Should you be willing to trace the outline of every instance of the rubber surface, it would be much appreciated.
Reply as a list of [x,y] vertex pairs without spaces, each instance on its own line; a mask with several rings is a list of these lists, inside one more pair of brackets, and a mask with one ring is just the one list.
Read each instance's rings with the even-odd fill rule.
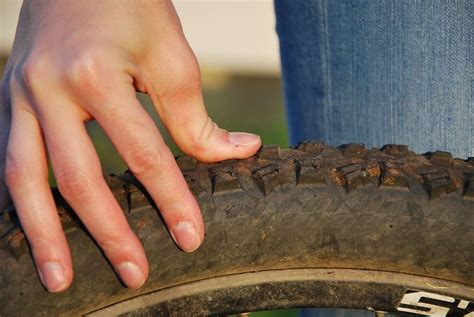
[[[449,153],[439,152],[417,155],[401,145],[388,145],[380,149],[366,149],[362,145],[354,144],[333,148],[320,143],[306,142],[293,149],[282,150],[277,146],[264,146],[256,156],[245,160],[232,160],[214,164],[202,164],[189,157],[177,158],[178,162],[192,191],[200,203],[206,226],[206,239],[201,248],[192,254],[183,253],[173,243],[157,212],[150,203],[149,197],[131,174],[107,177],[110,186],[145,248],[150,262],[150,279],[140,290],[132,291],[123,287],[98,248],[60,196],[56,193],[59,213],[73,254],[75,281],[70,289],[60,294],[48,294],[37,278],[26,241],[18,225],[17,218],[12,208],[0,213],[0,316],[42,315],[77,315],[84,314],[139,295],[209,278],[262,271],[297,269],[344,269],[395,272],[447,281],[465,288],[467,301],[474,288],[474,159],[455,159]],[[187,308],[167,306],[168,314],[186,312]],[[232,303],[235,312],[235,300],[220,300],[221,308]],[[344,308],[344,302],[338,302]]]

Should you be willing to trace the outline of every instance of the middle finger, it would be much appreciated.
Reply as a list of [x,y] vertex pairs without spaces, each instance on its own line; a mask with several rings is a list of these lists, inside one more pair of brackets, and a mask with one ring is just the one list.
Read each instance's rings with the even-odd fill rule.
[[142,245],[131,229],[121,209],[107,185],[102,175],[101,166],[93,145],[81,120],[76,106],[70,103],[57,101],[47,107],[41,107],[47,111],[41,114],[40,119],[45,135],[46,142],[50,158],[60,191],[101,247],[123,281],[128,287],[137,288],[143,284],[148,274],[148,265]]
[[114,96],[109,96],[107,100],[90,100],[91,105],[90,110],[91,114],[104,129],[132,172],[137,177],[147,190],[160,210],[173,238],[182,249],[189,252],[195,250],[201,243],[204,237],[204,227],[198,204],[189,189],[180,170],[177,165],[171,152],[165,143],[156,125],[137,100],[133,86],[130,85],[121,90],[116,91]]

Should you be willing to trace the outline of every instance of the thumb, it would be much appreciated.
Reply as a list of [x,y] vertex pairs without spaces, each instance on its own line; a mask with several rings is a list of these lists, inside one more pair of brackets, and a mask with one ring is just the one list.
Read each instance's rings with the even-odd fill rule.
[[161,119],[174,140],[183,152],[203,162],[210,162],[235,158],[246,158],[255,154],[261,145],[260,137],[254,134],[241,132],[229,132],[220,128],[208,115],[204,105],[201,89],[201,83],[199,66],[191,49],[187,45],[180,57],[175,50],[173,58],[167,59],[167,63],[160,63],[159,73],[147,72],[146,77],[147,92],[150,96]]

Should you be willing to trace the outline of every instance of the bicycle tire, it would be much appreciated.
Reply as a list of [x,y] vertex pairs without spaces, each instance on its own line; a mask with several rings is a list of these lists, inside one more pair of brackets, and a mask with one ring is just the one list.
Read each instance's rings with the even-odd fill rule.
[[[150,277],[140,290],[130,290],[123,286],[93,240],[57,191],[53,189],[59,213],[73,256],[75,279],[71,287],[63,293],[51,294],[43,288],[36,274],[27,243],[12,207],[0,213],[0,316],[65,316],[89,314],[93,316],[200,315],[231,313],[275,308],[308,306],[369,309],[377,311],[430,313],[437,311],[467,315],[474,310],[474,158],[458,159],[443,151],[418,155],[402,145],[387,145],[380,149],[368,149],[359,144],[350,144],[335,148],[316,142],[304,142],[291,149],[282,149],[275,145],[264,146],[255,156],[244,160],[230,160],[212,164],[200,163],[190,157],[179,157],[177,161],[202,210],[206,228],[206,239],[198,250],[190,254],[180,251],[173,243],[150,197],[130,173],[105,178],[145,248],[150,264]],[[405,299],[420,296],[419,308]]]

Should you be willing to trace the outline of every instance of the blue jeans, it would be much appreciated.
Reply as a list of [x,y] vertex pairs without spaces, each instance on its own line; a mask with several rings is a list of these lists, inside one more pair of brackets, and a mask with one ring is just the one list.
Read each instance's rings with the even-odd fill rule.
[[379,147],[387,143],[405,144],[418,153],[445,149],[462,158],[474,155],[474,108],[472,99],[474,86],[473,54],[474,32],[474,0],[383,1],[379,0],[355,1],[319,0],[275,0],[275,6],[282,64],[284,85],[291,144],[308,139],[316,139],[332,145],[348,143],[364,143],[369,147]]
[[[388,143],[405,144],[418,153],[445,149],[462,158],[474,155],[474,108],[473,104],[474,74],[473,64],[474,22],[474,1],[428,0],[422,1],[408,0],[404,1],[380,0],[355,1],[319,0],[275,0],[275,7],[280,47],[287,114],[292,145],[302,140],[315,139],[335,146],[346,143],[364,143],[369,147],[379,147]],[[324,310],[302,310],[300,316],[374,316],[369,311]]]

